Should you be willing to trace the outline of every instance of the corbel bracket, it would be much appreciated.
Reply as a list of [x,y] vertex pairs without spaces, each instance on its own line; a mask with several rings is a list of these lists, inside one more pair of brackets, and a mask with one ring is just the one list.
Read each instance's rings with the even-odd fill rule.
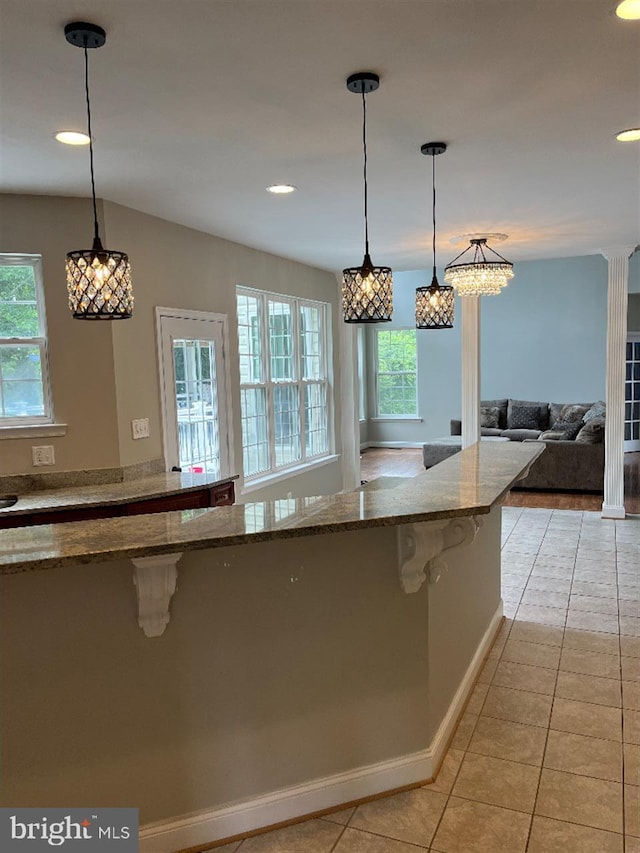
[[442,556],[445,551],[470,544],[474,541],[478,530],[483,523],[481,517],[468,516],[457,518],[403,525],[399,525],[397,534],[398,544],[398,561],[400,586],[406,594],[417,592],[428,577],[430,583],[437,583],[441,576],[448,568],[446,561]]
[[146,637],[157,637],[162,635],[170,619],[169,607],[171,599],[176,590],[177,572],[177,564],[183,553],[175,553],[148,557],[136,558],[131,560],[134,567],[133,581],[136,587],[138,603],[138,622]]

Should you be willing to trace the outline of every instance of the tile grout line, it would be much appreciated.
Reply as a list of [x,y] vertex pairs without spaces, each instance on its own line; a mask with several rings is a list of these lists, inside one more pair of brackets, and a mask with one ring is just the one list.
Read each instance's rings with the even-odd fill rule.
[[[549,715],[548,723],[544,746],[542,755],[537,787],[532,808],[532,814],[525,848],[526,852],[529,848],[531,841],[534,819],[539,796],[545,759],[548,745],[549,735],[551,728],[551,723],[555,702],[558,678],[562,656],[562,652],[564,645],[564,633],[566,630],[566,619],[568,612],[568,606],[565,615],[565,625],[563,632],[562,644],[560,648],[560,655],[558,659],[558,668],[556,672],[554,687]],[[584,517],[583,513],[581,513],[580,524],[580,531],[578,535],[578,546],[580,538]],[[573,586],[573,578],[575,574],[575,557],[571,579],[570,594]],[[577,556],[577,546],[576,548],[576,558]]]

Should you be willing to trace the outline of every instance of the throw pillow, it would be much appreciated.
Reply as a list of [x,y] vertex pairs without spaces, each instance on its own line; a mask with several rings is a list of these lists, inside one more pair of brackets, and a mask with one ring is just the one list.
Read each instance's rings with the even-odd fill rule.
[[575,439],[577,443],[594,444],[602,443],[604,439],[604,419],[600,418],[592,418],[580,430]]
[[514,406],[510,408],[508,429],[525,429],[536,430],[540,428],[539,408],[537,407]]
[[583,417],[585,424],[595,418],[605,418],[606,414],[606,404],[602,401],[597,401],[585,414]]
[[575,421],[568,421],[562,420],[555,423],[553,429],[554,432],[562,432],[564,435],[564,440],[574,440],[584,425],[583,420]]
[[558,429],[557,424],[560,422],[569,423],[582,422],[584,416],[590,407],[577,404],[566,404],[562,409],[557,422],[553,424],[553,429]]
[[493,406],[480,406],[480,423],[481,427],[490,428],[499,428],[500,412],[500,408]]

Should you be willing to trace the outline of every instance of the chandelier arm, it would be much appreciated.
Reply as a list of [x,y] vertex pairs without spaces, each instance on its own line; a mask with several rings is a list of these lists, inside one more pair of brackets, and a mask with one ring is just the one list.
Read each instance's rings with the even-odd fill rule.
[[491,247],[487,245],[487,249],[501,259],[501,261],[511,265],[511,262],[509,261],[505,258],[499,253]]
[[91,114],[89,90],[89,75],[87,38],[85,35],[84,44],[85,74],[85,91],[87,110],[87,125],[89,140],[90,166],[94,223],[94,240],[99,241],[99,231],[97,213],[94,172],[93,143],[91,121]]
[[368,193],[367,170],[367,151],[366,128],[366,102],[365,87],[363,83],[362,88],[363,123],[363,137],[364,171],[364,209],[365,231],[365,257],[369,257],[369,243],[368,220]]
[[468,246],[453,259],[447,266],[450,267],[454,265],[455,265],[456,261],[457,261],[471,249],[471,244]]

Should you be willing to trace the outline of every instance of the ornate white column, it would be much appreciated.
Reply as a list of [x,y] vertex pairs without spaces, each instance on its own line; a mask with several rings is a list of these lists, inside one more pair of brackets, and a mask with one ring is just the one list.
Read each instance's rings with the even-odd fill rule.
[[[345,323],[342,318],[342,309],[338,307],[339,341],[339,363],[340,375],[338,384],[341,408],[341,431],[343,483],[342,488],[344,492],[351,492],[360,486],[360,448],[359,411],[359,394],[357,352],[357,325]],[[341,294],[342,276],[337,274],[339,294]]]
[[463,449],[479,441],[480,437],[480,297],[461,297],[462,315],[461,331],[462,335],[462,404],[461,408],[462,426],[462,445]]
[[625,518],[624,494],[624,403],[628,291],[628,260],[635,247],[621,246],[601,251],[608,263],[607,355],[605,452],[604,497],[601,517],[619,519]]

